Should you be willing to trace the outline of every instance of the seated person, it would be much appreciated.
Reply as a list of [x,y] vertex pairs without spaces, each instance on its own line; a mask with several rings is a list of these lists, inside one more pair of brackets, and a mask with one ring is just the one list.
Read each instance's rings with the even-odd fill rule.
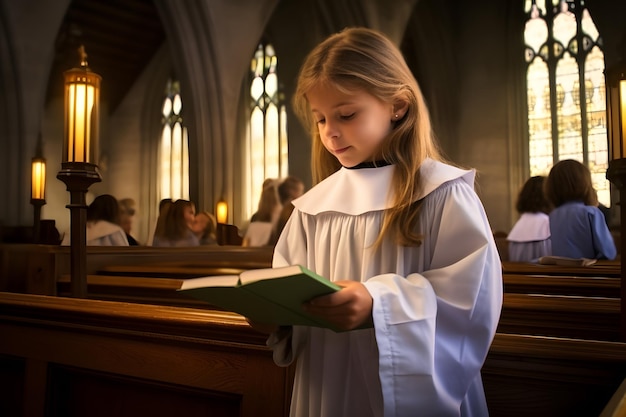
[[271,245],[272,236],[275,230],[276,224],[280,215],[282,208],[279,198],[276,181],[272,180],[266,180],[260,198],[258,206],[258,210],[252,217],[243,239],[242,246],[254,246],[254,247]]
[[120,210],[120,225],[124,230],[126,234],[130,246],[135,246],[139,245],[136,239],[131,235],[131,231],[134,217],[136,211],[135,206],[135,201],[130,198],[126,198],[119,200]]
[[192,229],[195,221],[195,206],[193,202],[183,199],[179,199],[174,202],[160,215],[155,232],[152,246],[180,247],[191,246],[199,246],[200,243],[198,238]]
[[535,176],[528,179],[519,193],[516,205],[516,209],[520,216],[507,237],[508,243],[509,260],[516,262],[532,262],[543,256],[552,255],[551,247],[549,217],[550,205],[545,196],[543,188],[545,177],[541,176]]
[[[88,206],[86,216],[86,240],[88,246],[129,246],[126,234],[120,225],[119,205],[117,199],[109,194],[104,194],[95,198],[93,202]],[[71,244],[71,233],[66,233],[63,240],[62,244],[67,245]]]
[[593,187],[590,171],[586,166],[575,160],[570,159],[560,161],[553,166],[546,180],[545,189],[546,196],[555,208],[549,213],[552,248],[552,255],[573,258],[604,259],[614,260],[617,255],[616,246],[605,220],[605,216],[598,207],[597,193]]

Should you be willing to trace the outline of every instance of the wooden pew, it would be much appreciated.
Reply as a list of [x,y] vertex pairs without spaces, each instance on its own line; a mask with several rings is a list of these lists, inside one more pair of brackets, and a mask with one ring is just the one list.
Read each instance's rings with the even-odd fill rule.
[[202,310],[0,292],[0,415],[7,416],[81,415],[126,417],[140,415],[163,416],[282,416],[288,415],[293,369],[274,366],[264,337],[251,329],[242,317],[229,313]]
[[[117,272],[111,271],[104,274],[133,275],[138,276],[142,273],[128,271],[123,273],[123,268],[127,266],[129,270],[142,267],[146,268],[157,266],[162,268],[195,269],[194,274],[209,275],[206,271],[217,270],[227,271],[270,267],[274,248],[268,247],[254,248],[235,246],[206,246],[182,248],[163,248],[139,246],[135,247],[97,247],[89,246],[87,250],[87,261],[86,268],[87,274],[96,274],[104,268],[117,268]],[[0,291],[6,291],[46,295],[56,295],[57,283],[62,276],[70,273],[70,247],[45,245],[9,244],[1,244],[0,249]]]
[[503,273],[503,280],[504,292],[509,293],[544,294],[581,296],[600,297],[607,297],[620,298],[621,278],[612,276],[595,276],[532,274],[515,273]]
[[497,333],[492,344],[482,372],[484,386],[491,417],[549,417],[598,416],[626,376],[626,343]]
[[502,269],[504,274],[519,274],[542,275],[588,276],[615,277],[621,277],[621,264],[619,260],[614,261],[600,260],[595,264],[583,267],[579,266],[543,265],[530,263],[502,261]]
[[576,338],[583,339],[613,341],[619,341],[621,336],[620,329],[620,299],[616,298],[552,295],[538,294],[524,294],[504,293],[503,306],[497,332]]
[[[183,278],[160,278],[135,276],[101,275],[87,275],[87,299],[127,302],[146,304],[187,307],[192,308],[217,309],[209,304],[177,292],[183,282]],[[69,275],[62,275],[58,282],[57,296],[71,297],[71,283]]]
[[502,262],[504,294],[503,307],[498,332],[616,341],[621,340],[620,318],[621,314],[621,263],[613,261],[599,261],[594,265],[583,267],[507,262]]

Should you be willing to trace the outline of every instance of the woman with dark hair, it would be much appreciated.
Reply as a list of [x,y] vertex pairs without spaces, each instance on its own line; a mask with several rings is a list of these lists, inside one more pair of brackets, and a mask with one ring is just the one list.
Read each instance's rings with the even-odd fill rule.
[[[109,194],[104,194],[95,198],[93,202],[88,206],[86,216],[86,240],[88,246],[129,246],[128,240],[124,231],[120,225],[120,220],[119,205],[117,199],[113,196]],[[66,233],[62,245],[70,245],[70,234]]]
[[189,200],[179,199],[169,205],[162,213],[158,221],[152,246],[169,246],[174,247],[195,246],[199,246],[200,243],[198,238],[192,230],[195,220],[195,204]]
[[617,252],[614,240],[607,226],[604,214],[600,210],[596,191],[593,186],[590,172],[587,166],[573,159],[560,161],[552,167],[545,184],[545,194],[555,208],[550,213],[550,225],[553,255],[574,258],[605,259],[615,259]]
[[545,196],[543,188],[545,177],[541,176],[533,176],[526,181],[518,196],[516,208],[520,216],[507,237],[508,243],[509,260],[517,262],[532,262],[543,256],[551,255],[550,227],[549,222],[550,203]]

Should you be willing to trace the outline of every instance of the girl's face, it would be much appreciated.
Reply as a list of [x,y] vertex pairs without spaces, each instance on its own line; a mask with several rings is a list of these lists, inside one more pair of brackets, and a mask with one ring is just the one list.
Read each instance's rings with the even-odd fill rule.
[[192,231],[197,234],[201,235],[204,231],[207,226],[209,220],[207,216],[202,213],[200,213],[195,216],[194,222],[192,227]]
[[341,164],[346,167],[352,167],[364,161],[376,160],[379,156],[382,141],[392,130],[392,121],[394,117],[392,104],[385,103],[371,95],[361,90],[349,95],[338,91],[330,86],[323,84],[311,89],[307,94],[307,98],[317,125],[321,140],[325,148],[338,159]]
[[190,229],[192,229],[195,221],[195,209],[193,206],[189,205],[185,207],[184,212],[184,218],[187,225]]

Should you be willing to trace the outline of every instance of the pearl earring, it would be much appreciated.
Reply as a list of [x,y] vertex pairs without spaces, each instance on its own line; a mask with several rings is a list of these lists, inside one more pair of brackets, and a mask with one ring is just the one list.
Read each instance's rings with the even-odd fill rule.
[[395,119],[398,119],[399,115],[397,114],[395,114],[394,118],[395,116]]

